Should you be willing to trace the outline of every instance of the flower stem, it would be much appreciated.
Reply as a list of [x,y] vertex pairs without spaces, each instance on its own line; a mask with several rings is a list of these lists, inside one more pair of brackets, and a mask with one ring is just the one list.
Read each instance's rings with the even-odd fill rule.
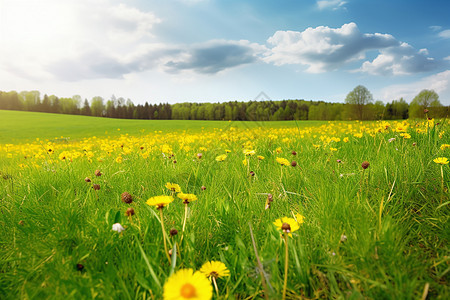
[[183,225],[182,230],[183,234],[185,230],[186,221],[188,213],[188,205],[189,204],[185,203],[185,212]]
[[162,208],[158,208],[160,212],[160,219],[163,233],[163,237],[165,253],[169,261],[169,263],[171,263],[171,259],[168,252],[166,238],[166,234],[164,225],[163,216],[163,211],[162,213],[163,208],[161,207]]
[[282,299],[285,300],[286,298],[287,283],[288,273],[288,255],[289,257],[288,248],[288,236],[285,232],[283,235],[285,242],[285,264],[284,277],[284,281]]
[[443,165],[441,165],[441,194],[440,203],[441,205],[444,197],[444,178],[443,169]]
[[211,277],[214,285],[217,296],[218,297],[219,297],[219,293],[215,277],[213,276]]

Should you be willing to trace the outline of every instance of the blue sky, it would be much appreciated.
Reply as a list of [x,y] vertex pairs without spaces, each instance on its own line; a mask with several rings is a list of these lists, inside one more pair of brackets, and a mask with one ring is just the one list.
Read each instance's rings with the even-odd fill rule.
[[361,83],[372,92],[375,100],[386,102],[403,97],[409,102],[423,89],[433,89],[438,93],[443,104],[450,105],[450,1],[334,0],[225,1],[211,0],[63,0],[0,0],[0,90],[36,90],[66,98],[76,94],[88,99],[98,95],[108,99],[112,96],[129,98],[135,103],[217,102],[240,100],[249,101],[264,91],[272,100],[291,99],[324,100],[330,102],[343,102],[347,93]]

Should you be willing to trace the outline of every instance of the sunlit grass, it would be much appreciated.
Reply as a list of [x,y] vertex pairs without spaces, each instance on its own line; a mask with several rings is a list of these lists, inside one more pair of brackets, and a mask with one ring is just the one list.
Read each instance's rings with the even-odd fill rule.
[[[91,124],[92,130],[117,132],[113,135],[85,134],[67,131],[77,139],[61,140],[30,133],[19,137],[24,141],[0,144],[0,193],[1,205],[0,224],[3,229],[0,254],[0,298],[68,298],[161,299],[164,285],[171,274],[183,269],[199,270],[208,261],[221,261],[231,276],[214,279],[214,297],[226,299],[266,298],[281,299],[286,276],[286,299],[328,298],[419,299],[426,289],[427,297],[446,299],[450,295],[448,285],[449,165],[434,163],[434,158],[449,157],[448,138],[449,127],[445,124],[406,122],[339,123],[330,122],[275,125],[271,123],[246,125],[204,122],[195,130],[182,131],[167,125],[172,123],[162,121],[157,129],[145,122],[126,125]],[[273,223],[282,217],[297,218],[297,213],[305,218],[284,247],[289,232],[281,233]],[[175,200],[162,211],[145,203],[149,198],[161,195],[174,196]],[[178,184],[184,194],[194,194],[198,199],[186,204],[167,183]],[[117,222],[126,229],[121,232],[112,230]],[[123,192],[131,194],[132,202],[123,200]],[[284,158],[292,165],[277,163],[277,158]],[[149,126],[143,133],[137,124]],[[364,161],[370,162],[366,170],[361,166]],[[125,214],[132,207],[135,215]],[[59,132],[55,123],[52,133]],[[227,157],[222,160],[215,159],[222,155]]]

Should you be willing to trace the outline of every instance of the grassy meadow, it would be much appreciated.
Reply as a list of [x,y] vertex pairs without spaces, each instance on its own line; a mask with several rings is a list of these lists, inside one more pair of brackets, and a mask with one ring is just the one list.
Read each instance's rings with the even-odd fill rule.
[[[449,204],[450,168],[443,158],[450,158],[450,127],[445,120],[377,122],[292,122],[160,121],[121,120],[24,112],[0,111],[0,224],[2,231],[0,245],[0,299],[211,299],[332,299],[446,299],[450,298],[449,277]],[[202,276],[181,276],[184,269],[203,270],[204,264],[213,261],[223,262],[229,272],[216,271]],[[178,184],[183,193],[170,190],[168,183]]]

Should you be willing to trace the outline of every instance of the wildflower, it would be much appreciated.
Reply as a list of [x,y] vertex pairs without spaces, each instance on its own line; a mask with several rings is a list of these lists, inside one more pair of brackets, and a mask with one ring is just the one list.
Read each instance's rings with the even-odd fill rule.
[[201,159],[203,155],[202,153],[197,153],[196,157],[198,158],[196,159]]
[[189,299],[208,300],[212,298],[212,287],[210,281],[200,272],[194,272],[193,269],[182,269],[171,275],[164,285],[163,290],[164,288],[163,299],[168,300]]
[[251,176],[255,176],[255,172],[254,171],[250,171],[249,173]]
[[273,203],[273,195],[269,193],[267,196],[267,199],[265,207],[266,210],[270,208],[271,206],[272,201]]
[[296,161],[292,161],[291,164],[292,167],[296,167],[297,166],[297,162]]
[[199,150],[205,152],[207,151],[207,148],[203,147],[200,147]]
[[243,153],[247,156],[251,156],[255,154],[256,153],[255,150],[254,150],[247,149],[243,150]]
[[129,217],[134,215],[135,213],[134,209],[130,207],[126,210],[126,211],[125,215]]
[[114,160],[118,163],[122,163],[123,161],[123,157],[122,156],[119,156]]
[[230,153],[232,151],[228,149],[225,149],[226,154],[227,153]]
[[91,182],[91,179],[88,177],[87,177],[83,180],[86,180],[84,181],[88,183]]
[[172,237],[178,234],[178,231],[174,228],[172,228],[169,232],[170,236],[172,236]]
[[97,176],[98,177],[102,175],[101,171],[97,169],[94,173],[96,177]]
[[337,151],[337,148],[330,147],[330,151],[333,151],[331,152],[336,151]]
[[206,188],[205,186],[201,186],[201,190],[203,191],[207,189]]
[[127,193],[129,192],[125,192],[121,194],[121,197],[122,201],[128,204],[132,203],[133,199],[131,195],[132,194]]
[[281,147],[277,147],[279,148],[276,148],[276,153],[280,154],[282,151]]
[[283,232],[283,233],[287,233],[291,238],[292,236],[292,234],[290,233],[294,232],[299,229],[299,224],[295,219],[287,217],[282,217],[284,218],[278,219],[273,223],[277,228],[279,230]]
[[344,137],[343,140],[345,143],[349,142],[349,138],[348,137]]
[[448,148],[450,148],[450,144],[443,144],[440,146],[440,150],[450,149]]
[[245,158],[242,162],[244,166],[248,166],[246,165],[248,164],[246,159]]
[[304,222],[304,216],[299,213],[296,213],[295,216],[295,218],[298,224],[303,224]]
[[289,166],[290,166],[290,162],[286,159],[285,158],[281,158],[277,157],[276,160],[280,165]]
[[445,157],[439,157],[435,159],[432,161],[438,164],[444,165],[449,164],[449,160]]
[[257,156],[258,160],[263,160],[266,158],[263,156],[259,155]]
[[366,161],[364,161],[361,165],[361,166],[363,169],[367,169],[370,165],[370,163]]
[[227,155],[225,154],[223,154],[218,156],[214,159],[218,162],[221,162],[225,160],[227,157]]
[[387,140],[389,141],[387,142],[391,143],[396,140],[394,139],[396,138],[391,138]]
[[159,209],[161,209],[167,205],[174,201],[174,199],[172,196],[168,196],[162,195],[163,196],[158,196],[152,197],[147,200],[146,204],[150,206],[155,206]]
[[126,229],[119,223],[116,223],[112,225],[112,230],[114,231],[118,231],[116,232],[120,233]]
[[178,193],[177,196],[178,198],[182,199],[184,204],[187,204],[193,201],[197,200],[197,196],[193,194]]
[[100,185],[98,184],[93,184],[93,189],[96,190],[100,190]]
[[296,154],[297,156],[297,152],[296,151],[292,151],[291,154],[295,156]]
[[402,133],[399,135],[405,139],[410,139],[411,137],[411,135],[407,133]]
[[204,274],[208,277],[221,278],[226,276],[230,276],[230,273],[225,264],[219,261],[209,261],[211,262],[207,262],[201,267],[200,272]]
[[166,188],[173,192],[179,193],[181,192],[181,188],[178,184],[167,182],[165,185]]

